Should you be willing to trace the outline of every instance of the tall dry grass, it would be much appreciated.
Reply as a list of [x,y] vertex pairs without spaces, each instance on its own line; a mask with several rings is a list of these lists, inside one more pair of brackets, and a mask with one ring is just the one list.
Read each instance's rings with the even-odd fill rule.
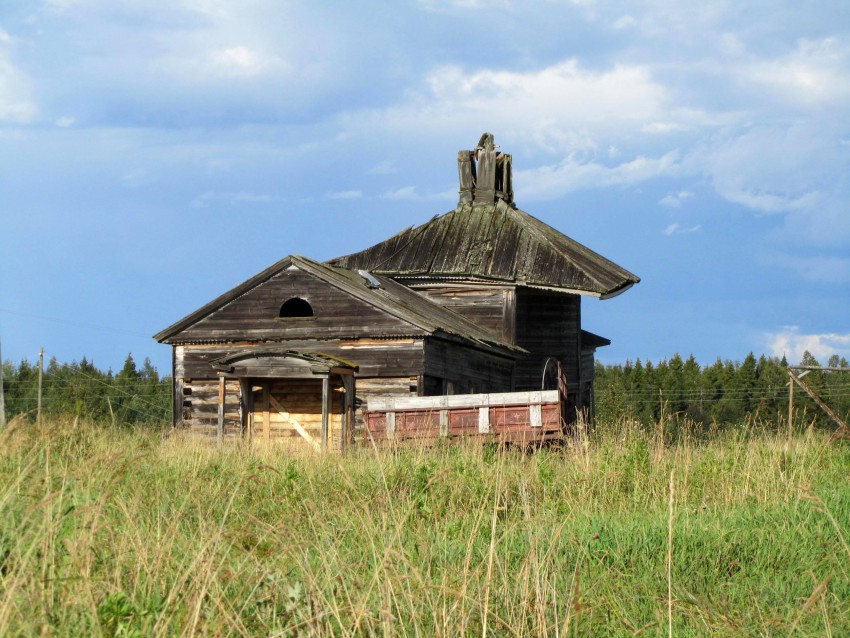
[[650,433],[621,422],[581,436],[564,449],[525,454],[467,445],[376,452],[364,449],[342,456],[289,456],[272,449],[212,448],[189,441],[163,439],[160,433],[57,420],[40,429],[18,420],[0,435],[0,635],[186,636],[333,635],[549,635],[850,635],[850,488],[850,451],[811,429],[795,436],[790,454],[771,425],[751,422],[734,431],[705,433],[667,423]]

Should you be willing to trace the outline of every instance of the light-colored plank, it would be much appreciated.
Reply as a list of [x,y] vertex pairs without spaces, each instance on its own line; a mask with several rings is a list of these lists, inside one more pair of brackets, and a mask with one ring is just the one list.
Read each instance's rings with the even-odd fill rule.
[[445,397],[441,396],[417,397],[372,397],[367,400],[367,410],[372,411],[381,411],[411,409],[431,409],[463,407],[472,408],[486,406],[501,406],[539,404],[554,404],[559,402],[558,390],[547,391],[454,395]]
[[385,431],[387,440],[394,438],[395,432],[395,412],[388,412],[386,415],[386,429]]
[[321,451],[322,447],[306,430],[299,421],[294,418],[290,413],[286,411],[284,407],[271,393],[269,396],[271,406],[275,409],[285,422],[290,424],[300,436],[304,439],[317,451]]
[[480,434],[489,433],[490,429],[490,425],[489,414],[490,410],[489,407],[478,407],[478,430]]
[[529,406],[530,424],[532,428],[538,428],[542,427],[542,408],[540,404],[533,404]]

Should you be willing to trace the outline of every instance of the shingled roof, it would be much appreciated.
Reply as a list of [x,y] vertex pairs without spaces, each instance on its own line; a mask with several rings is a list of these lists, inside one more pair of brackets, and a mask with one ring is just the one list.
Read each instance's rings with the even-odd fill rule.
[[365,250],[331,260],[330,264],[352,269],[362,269],[392,277],[467,278],[514,282],[520,284],[560,289],[608,298],[620,293],[640,281],[638,277],[527,213],[502,200],[498,200],[491,205],[459,204],[456,209],[417,227],[411,227]]

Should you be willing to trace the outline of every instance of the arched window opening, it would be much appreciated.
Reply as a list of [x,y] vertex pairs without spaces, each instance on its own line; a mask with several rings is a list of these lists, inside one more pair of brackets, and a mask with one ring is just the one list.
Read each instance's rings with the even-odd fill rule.
[[305,299],[294,297],[287,300],[281,307],[279,315],[280,318],[306,318],[313,317],[314,315],[312,307]]

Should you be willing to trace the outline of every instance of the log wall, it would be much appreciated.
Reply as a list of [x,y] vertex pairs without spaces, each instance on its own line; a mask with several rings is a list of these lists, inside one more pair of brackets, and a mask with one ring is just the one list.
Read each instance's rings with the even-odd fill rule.
[[[192,433],[213,438],[217,437],[219,396],[219,378],[200,379],[184,378],[176,380],[175,394],[181,397],[181,407],[176,424]],[[224,438],[229,439],[241,439],[243,431],[242,425],[243,411],[240,401],[242,397],[239,380],[234,379],[225,381]]]

